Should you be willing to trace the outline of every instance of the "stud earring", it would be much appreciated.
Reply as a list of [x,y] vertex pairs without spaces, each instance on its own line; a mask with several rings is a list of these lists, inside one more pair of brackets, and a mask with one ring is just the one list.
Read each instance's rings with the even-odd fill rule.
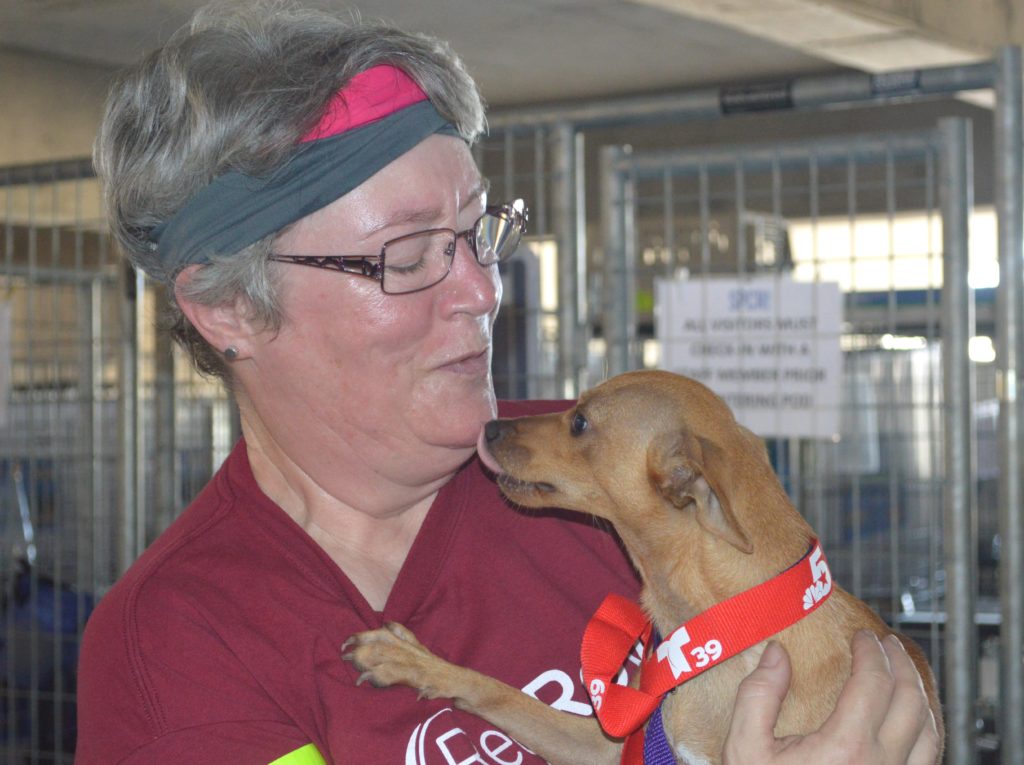
[[223,354],[226,359],[230,361],[237,359],[239,353],[237,348],[234,346],[229,346],[223,350]]

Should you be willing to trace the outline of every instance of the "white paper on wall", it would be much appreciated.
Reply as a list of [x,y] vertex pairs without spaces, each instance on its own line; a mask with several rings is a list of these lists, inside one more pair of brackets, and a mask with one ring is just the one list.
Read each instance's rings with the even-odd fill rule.
[[662,347],[662,368],[698,379],[725,399],[740,422],[762,437],[832,438],[839,433],[840,417],[842,358],[840,345],[842,298],[838,283],[797,283],[784,274],[744,279],[715,278],[656,281],[656,333]]

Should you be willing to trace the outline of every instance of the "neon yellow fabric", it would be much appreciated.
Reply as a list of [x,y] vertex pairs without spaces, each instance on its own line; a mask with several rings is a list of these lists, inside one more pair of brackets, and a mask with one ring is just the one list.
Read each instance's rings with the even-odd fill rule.
[[270,765],[327,765],[326,761],[317,749],[314,744],[310,743],[283,756],[267,764]]

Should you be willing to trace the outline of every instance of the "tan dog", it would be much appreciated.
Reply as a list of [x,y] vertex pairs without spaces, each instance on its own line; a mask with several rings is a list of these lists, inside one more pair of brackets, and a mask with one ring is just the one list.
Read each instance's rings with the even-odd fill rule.
[[[633,372],[613,378],[584,395],[575,407],[563,413],[490,422],[481,443],[481,457],[497,472],[500,488],[512,500],[527,507],[563,507],[603,517],[614,525],[643,580],[642,604],[663,636],[715,604],[766,581],[804,557],[814,533],[792,505],[771,468],[762,442],[736,422],[725,403],[697,381],[664,372]],[[452,698],[456,706],[487,719],[555,765],[591,765],[618,762],[620,745],[602,734],[593,719],[558,712],[508,685],[434,657],[400,624],[352,637],[347,655],[374,685],[404,684],[419,689],[424,696]],[[793,663],[792,687],[782,709],[775,735],[806,734],[822,726],[851,670],[851,635],[866,627],[882,637],[893,632],[862,602],[835,586],[831,598],[808,616],[774,637],[786,647]],[[764,642],[684,684],[669,695],[662,708],[666,734],[677,756],[693,764],[719,764],[739,683],[756,667]],[[941,737],[942,723],[934,679],[918,646],[900,637],[923,680]]]

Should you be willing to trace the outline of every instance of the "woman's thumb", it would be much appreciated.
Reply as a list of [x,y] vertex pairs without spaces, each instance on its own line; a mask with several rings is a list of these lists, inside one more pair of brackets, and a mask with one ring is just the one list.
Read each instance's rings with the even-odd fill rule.
[[745,763],[754,762],[772,748],[775,740],[773,732],[778,719],[782,703],[789,689],[791,670],[788,654],[779,643],[772,640],[765,649],[757,667],[739,686],[732,719],[725,747],[724,763]]

